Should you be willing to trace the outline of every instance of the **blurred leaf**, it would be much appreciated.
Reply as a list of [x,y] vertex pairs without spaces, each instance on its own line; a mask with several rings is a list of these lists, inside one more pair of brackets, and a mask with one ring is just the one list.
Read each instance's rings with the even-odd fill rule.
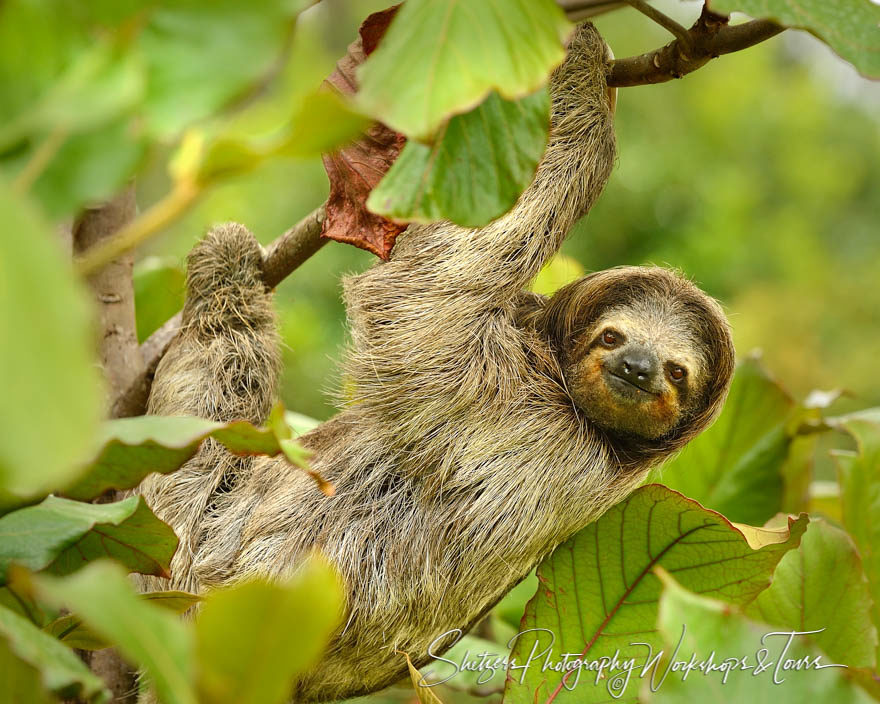
[[[861,556],[873,602],[870,614],[876,628],[880,629],[880,409],[873,409],[840,419],[841,424],[856,440],[859,454],[853,455],[835,454],[835,461],[837,465],[841,494],[843,524],[855,543]],[[876,656],[880,662],[880,649]]]
[[154,11],[139,41],[148,66],[148,84],[146,114],[149,127],[159,135],[173,135],[189,124],[204,119],[243,95],[271,70],[274,62],[278,60],[297,13],[310,4],[310,0],[257,0],[248,4],[233,0],[186,0],[172,4],[164,4]]
[[577,260],[569,256],[559,253],[554,256],[546,263],[537,276],[531,287],[532,292],[544,295],[552,295],[560,288],[582,277],[585,273],[583,265]]
[[[712,658],[715,671],[687,670],[680,665],[678,671],[670,671],[655,693],[646,700],[652,704],[690,704],[694,702],[711,702],[715,704],[800,704],[807,701],[819,704],[867,704],[871,699],[846,678],[842,668],[813,669],[784,667],[786,660],[794,662],[804,657],[819,658],[822,666],[838,663],[832,657],[830,661],[814,649],[809,649],[797,637],[786,650],[787,634],[763,639],[772,628],[751,621],[727,604],[685,590],[668,575],[663,574],[664,589],[660,597],[657,623],[666,653],[675,653],[669,665],[692,663],[694,668]],[[758,672],[759,656],[753,654],[762,648],[768,649],[762,664],[768,667]],[[748,669],[742,669],[725,658],[738,659],[747,658]],[[655,680],[659,682],[667,665],[661,665]],[[725,670],[720,669],[725,661],[729,665]],[[648,685],[650,674],[644,679]]]
[[93,631],[116,646],[127,660],[145,669],[163,704],[198,704],[190,684],[192,677],[192,634],[176,615],[139,599],[121,567],[107,561],[97,561],[68,577],[62,578],[34,575],[33,580],[39,596],[78,614]]
[[185,284],[185,272],[174,258],[162,258],[153,256],[141,260],[134,266],[133,279],[138,339],[141,343],[182,308],[184,302]]
[[516,100],[545,85],[550,71],[565,58],[562,43],[572,27],[552,0],[518,0],[465,3],[454,0],[411,0],[402,6],[378,47],[358,72],[360,84],[357,100],[364,110],[393,129],[421,140],[429,139],[443,122],[452,115],[465,112],[479,104],[494,90],[507,100]]
[[0,239],[0,351],[0,459],[0,511],[25,499],[46,492],[74,478],[92,447],[101,411],[101,379],[93,355],[90,303],[63,255],[56,234],[32,212],[20,196],[13,195],[0,180],[0,208],[6,233]]
[[132,571],[168,577],[169,564],[178,542],[173,530],[154,515],[140,496],[133,496],[115,503],[91,504],[50,496],[40,504],[20,509],[0,518],[0,584],[4,584],[7,570],[13,562],[34,571],[45,569],[53,573],[63,575],[74,571],[89,561],[102,557],[112,557]]
[[756,359],[748,358],[738,366],[723,411],[714,425],[685,447],[679,455],[651,473],[648,481],[663,483],[734,521],[761,525],[780,510],[784,489],[782,469],[791,441],[786,425],[795,407],[789,396],[767,373]]
[[97,43],[81,53],[70,67],[58,77],[46,94],[31,107],[0,128],[0,151],[28,135],[43,135],[60,129],[67,134],[74,134],[95,128],[117,119],[138,102],[144,90],[142,70],[136,56],[104,43]]
[[536,168],[546,146],[549,121],[549,97],[545,88],[517,101],[504,100],[493,92],[475,109],[451,119],[430,146],[410,140],[391,168],[367,200],[367,207],[372,211],[396,220],[426,222],[448,219],[460,225],[478,227],[503,214],[513,206],[521,193],[533,180]]
[[[297,112],[279,133],[266,138],[249,138],[221,135],[208,142],[201,155],[201,162],[196,165],[194,179],[205,185],[221,178],[228,178],[245,173],[258,167],[267,159],[280,156],[293,157],[313,157],[318,156],[356,138],[369,124],[368,120],[354,111],[337,95],[327,92],[318,92],[305,97]],[[178,166],[176,170],[179,178],[181,170]]]
[[[738,605],[748,603],[769,585],[772,571],[785,553],[797,545],[807,525],[807,516],[790,520],[784,531],[734,527],[722,516],[659,484],[641,487],[557,549],[538,566],[539,591],[527,606],[520,629],[548,628],[556,638],[552,645],[555,653],[578,653],[593,660],[618,653],[619,660],[644,657],[644,646],[633,645],[634,640],[657,647],[656,614],[661,585],[652,570],[659,565],[679,579],[684,586]],[[561,673],[533,667],[510,673],[505,692],[505,703],[544,701],[561,681]],[[597,685],[583,679],[575,694],[563,689],[555,701],[599,702],[609,700],[606,678]],[[550,645],[547,632],[519,636],[510,656],[526,664],[534,646],[539,652]],[[635,690],[627,690],[623,701],[634,702]],[[751,544],[764,546],[754,550]]]
[[108,489],[127,489],[136,486],[149,472],[167,473],[177,469],[194,456],[203,440],[210,436],[226,446],[231,452],[242,455],[257,454],[277,455],[281,449],[271,430],[259,429],[244,421],[225,423],[187,416],[143,416],[106,421],[102,428],[99,454],[82,478],[62,492],[67,497],[85,500],[98,496]]
[[76,213],[80,208],[110,197],[120,189],[133,175],[145,153],[146,145],[130,119],[125,118],[94,131],[67,137],[57,152],[33,184],[33,192],[48,215],[58,218]]
[[320,423],[320,421],[302,414],[287,410],[284,413],[284,418],[287,425],[291,430],[294,436],[300,436],[316,428]]
[[56,704],[58,700],[49,694],[42,683],[39,670],[15,656],[6,640],[0,638],[0,670],[3,674],[3,687],[0,691],[0,704],[18,704],[23,701],[32,704]]
[[[52,637],[44,633],[26,619],[0,605],[0,662],[3,675],[3,686],[0,701],[29,703],[46,700],[40,692],[32,689],[34,683],[33,672],[21,664],[24,663],[37,670],[39,679],[46,689],[63,698],[81,698],[89,702],[106,702],[110,700],[110,695],[101,679],[89,671],[83,662],[68,648]],[[17,699],[13,697],[14,687],[20,687],[28,696]]]
[[[43,628],[44,632],[64,642],[68,647],[89,650],[97,650],[110,647],[111,643],[97,635],[88,628],[77,614],[67,614],[57,618]],[[141,598],[174,613],[182,614],[195,604],[201,601],[201,597],[183,591],[164,591],[141,594]]]
[[196,651],[198,659],[199,690],[202,700],[218,704],[281,704],[288,699],[293,678],[316,661],[326,646],[332,633],[339,624],[342,612],[343,594],[335,572],[323,561],[311,559],[297,576],[286,584],[259,580],[242,583],[228,589],[214,591],[206,597],[196,619]]
[[781,559],[774,573],[772,584],[747,607],[746,614],[775,626],[803,631],[825,629],[809,638],[836,662],[858,667],[874,667],[876,660],[875,651],[878,644],[877,630],[866,616],[871,611],[872,603],[861,561],[852,541],[845,532],[821,520],[812,520],[797,550],[792,550]]
[[371,121],[351,108],[339,95],[328,91],[321,91],[306,96],[287,129],[288,134],[282,147],[278,150],[278,154],[299,157],[315,156],[328,152],[355,139],[369,126]]
[[864,75],[869,78],[880,79],[880,7],[870,0],[838,0],[831,2],[824,0],[799,0],[796,4],[786,0],[712,0],[711,7],[713,11],[724,13],[740,11],[757,18],[771,18],[786,26],[807,30],[826,43],[839,55],[851,63]]

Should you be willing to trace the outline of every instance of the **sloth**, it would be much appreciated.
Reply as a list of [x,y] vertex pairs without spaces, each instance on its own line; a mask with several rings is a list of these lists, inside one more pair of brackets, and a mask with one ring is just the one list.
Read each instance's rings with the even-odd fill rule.
[[[608,179],[616,154],[611,105],[606,85],[607,47],[591,24],[576,29],[565,60],[550,78],[551,124],[549,142],[534,179],[510,212],[480,229],[445,222],[411,226],[398,239],[390,259],[344,281],[351,342],[342,366],[346,392],[340,413],[301,438],[314,468],[335,485],[335,496],[325,497],[308,477],[291,469],[282,458],[236,458],[210,439],[178,473],[149,476],[139,489],[155,512],[176,530],[181,542],[171,566],[171,588],[200,592],[256,576],[280,579],[295,572],[317,548],[337,568],[347,596],[344,617],[320,663],[293,684],[294,702],[342,699],[375,691],[406,675],[405,652],[421,665],[451,645],[451,629],[469,629],[549,552],[639,485],[648,471],[707,427],[719,412],[730,383],[735,353],[721,306],[677,273],[657,267],[621,267],[588,275],[546,298],[525,291],[543,265],[558,250],[574,222],[588,211]],[[280,364],[271,292],[262,283],[262,250],[244,226],[217,226],[189,255],[187,296],[181,330],[156,371],[148,412],[264,422],[275,400]],[[167,581],[143,577],[143,588],[169,588]]]

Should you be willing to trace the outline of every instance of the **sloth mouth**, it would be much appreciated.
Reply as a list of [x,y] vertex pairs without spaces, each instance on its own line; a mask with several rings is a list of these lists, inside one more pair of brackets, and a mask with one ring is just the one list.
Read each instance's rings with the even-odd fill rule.
[[640,398],[642,393],[652,396],[659,396],[656,392],[641,386],[611,371],[606,369],[606,374],[611,378],[614,385],[612,388],[625,392],[629,396],[633,398]]

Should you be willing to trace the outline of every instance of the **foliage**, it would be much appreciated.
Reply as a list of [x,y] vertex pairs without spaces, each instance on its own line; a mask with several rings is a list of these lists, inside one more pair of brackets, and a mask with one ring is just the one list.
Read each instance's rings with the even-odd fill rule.
[[[150,472],[175,472],[210,438],[241,454],[280,454],[307,472],[309,459],[293,439],[314,421],[276,409],[266,429],[192,418],[137,418],[100,423],[102,388],[93,351],[94,321],[84,288],[58,245],[55,229],[136,177],[145,211],[128,227],[122,252],[169,226],[170,235],[151,244],[160,259],[139,263],[135,277],[140,341],[181,306],[182,271],[176,259],[210,220],[253,221],[264,240],[319,203],[326,186],[318,155],[352,141],[372,119],[384,121],[410,141],[371,195],[370,208],[400,220],[449,219],[476,227],[505,212],[530,180],[547,138],[547,76],[561,58],[569,24],[550,0],[466,3],[455,0],[406,0],[378,49],[357,73],[362,88],[353,98],[318,89],[364,13],[382,3],[336,4],[333,11],[300,0],[57,3],[47,0],[0,2],[0,208],[7,234],[0,238],[0,658],[2,700],[48,702],[71,697],[100,702],[109,694],[70,649],[114,647],[144,671],[164,702],[282,702],[292,679],[318,659],[341,614],[341,589],[333,572],[318,559],[287,582],[250,581],[200,597],[177,592],[136,595],[125,573],[166,574],[177,539],[140,498],[86,504],[106,491],[131,489]],[[782,687],[733,675],[726,689],[710,678],[671,679],[644,701],[782,699],[854,702],[877,693],[880,560],[875,522],[880,494],[880,425],[876,411],[836,417],[820,404],[796,401],[752,358],[740,366],[726,409],[716,425],[653,476],[646,485],[556,551],[488,617],[480,636],[463,639],[449,659],[495,648],[501,654],[520,625],[554,629],[567,651],[598,653],[638,638],[671,652],[686,623],[685,650],[750,652],[768,628],[820,630],[794,649],[852,666],[803,674]],[[880,401],[869,329],[878,305],[867,284],[877,278],[876,205],[870,186],[878,179],[876,119],[833,96],[787,54],[756,49],[663,90],[677,109],[661,109],[652,88],[622,95],[617,118],[622,157],[618,175],[591,217],[590,235],[575,234],[566,252],[540,276],[535,289],[545,294],[584,269],[652,259],[680,265],[739,310],[761,310],[760,315],[735,316],[740,347],[769,338],[767,354],[801,394],[818,383],[849,385]],[[295,409],[326,416],[314,379],[326,377],[327,355],[342,340],[335,271],[364,265],[361,255],[337,248],[304,268],[278,295],[286,351],[285,394]],[[737,9],[812,31],[868,76],[877,76],[877,8],[866,0],[839,3],[712,0],[713,10]],[[669,40],[623,12],[600,26],[619,56]],[[604,688],[557,690],[562,677],[532,669],[521,684],[508,683],[509,701],[544,697],[585,701]],[[446,680],[443,701],[464,701],[487,680],[437,666],[430,677]],[[799,321],[816,339],[777,335]],[[79,265],[91,271],[116,254],[114,249]],[[827,448],[834,448],[838,481],[829,481]],[[831,304],[814,294],[818,286],[833,292]],[[520,637],[514,652],[528,655],[529,641]],[[774,513],[812,513],[788,522]],[[369,227],[389,227],[375,213]]]

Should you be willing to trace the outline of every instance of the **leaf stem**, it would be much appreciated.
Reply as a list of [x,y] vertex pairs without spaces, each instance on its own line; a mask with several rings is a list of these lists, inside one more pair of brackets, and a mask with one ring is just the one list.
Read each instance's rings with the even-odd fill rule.
[[19,195],[26,193],[43,172],[66,140],[69,131],[63,126],[57,126],[38,146],[22,170],[13,181],[12,188]]
[[179,182],[173,190],[139,217],[119,231],[116,235],[89,249],[81,256],[75,259],[75,265],[79,274],[85,276],[91,274],[122,254],[132,249],[160,231],[164,227],[191,207],[203,190],[195,183],[187,180]]
[[666,29],[684,44],[690,45],[691,39],[687,29],[667,15],[653,7],[643,0],[625,0],[629,5],[655,22]]

